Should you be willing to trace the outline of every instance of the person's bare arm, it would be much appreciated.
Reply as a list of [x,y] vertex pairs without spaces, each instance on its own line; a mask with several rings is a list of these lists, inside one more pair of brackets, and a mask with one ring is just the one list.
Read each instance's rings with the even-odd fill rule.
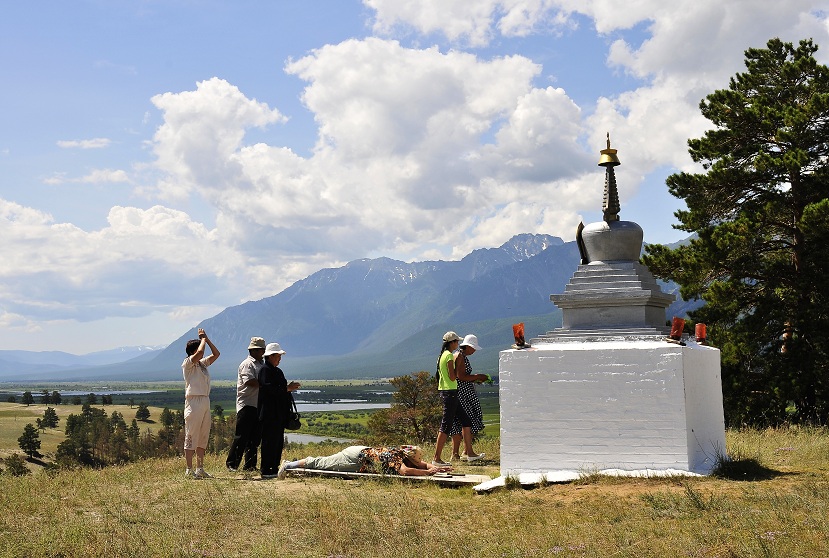
[[459,352],[454,361],[454,368],[456,372],[456,376],[457,380],[472,382],[482,382],[486,380],[486,376],[482,374],[467,374],[463,359],[463,353]]
[[405,463],[401,464],[400,471],[400,475],[407,476],[430,476],[436,474],[434,473],[451,471],[453,467],[436,467],[423,461],[420,461],[409,466],[408,467]]
[[208,359],[207,366],[211,365],[215,360],[219,358],[220,352],[208,337],[203,329],[199,329],[200,337],[204,343],[208,345],[211,351],[211,355]]
[[455,367],[455,363],[454,359],[450,359],[447,363],[447,367],[449,379],[450,381],[454,381],[457,380],[457,376]]
[[206,341],[206,336],[203,329],[199,328],[198,333],[200,341],[198,348],[189,358],[190,362],[195,365],[204,357],[204,353]]
[[421,469],[413,467],[406,466],[405,464],[401,464],[399,474],[403,476],[428,476],[433,474],[438,471],[431,471],[431,472],[427,469]]

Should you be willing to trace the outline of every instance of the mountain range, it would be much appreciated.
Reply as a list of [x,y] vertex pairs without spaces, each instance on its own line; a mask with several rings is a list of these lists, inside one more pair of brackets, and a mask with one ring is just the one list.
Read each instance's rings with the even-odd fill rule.
[[[459,261],[431,261],[407,263],[387,258],[359,259],[338,268],[322,269],[273,296],[231,307],[200,323],[222,354],[211,368],[212,378],[234,378],[239,362],[245,358],[250,337],[257,336],[280,343],[287,352],[281,366],[289,378],[359,378],[390,377],[433,368],[444,331],[453,330],[461,335],[475,332],[483,349],[471,359],[476,372],[497,373],[499,351],[513,344],[512,323],[524,322],[527,338],[561,326],[561,312],[549,301],[550,294],[563,292],[579,261],[578,245],[549,235],[522,234],[514,237],[500,247],[476,250]],[[0,381],[38,380],[180,380],[185,341],[197,337],[195,327],[163,349],[120,360],[89,362],[95,353],[81,357],[59,353],[57,362],[49,361],[47,353],[27,353],[23,351],[0,351]],[[680,300],[668,309],[668,315],[683,315],[694,306]],[[677,293],[677,286],[663,283],[663,291]]]
[[157,353],[166,346],[130,346],[79,355],[58,351],[40,351],[0,350],[0,379],[7,375],[22,376],[33,373],[59,373],[98,366],[121,363],[133,360],[137,362],[151,360]]

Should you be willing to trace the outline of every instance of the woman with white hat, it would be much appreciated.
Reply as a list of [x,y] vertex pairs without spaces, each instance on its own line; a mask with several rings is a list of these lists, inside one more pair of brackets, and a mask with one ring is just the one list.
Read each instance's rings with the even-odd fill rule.
[[[460,342],[458,350],[455,354],[454,366],[456,373],[458,388],[458,398],[461,406],[471,421],[469,449],[473,443],[470,437],[484,429],[482,413],[480,402],[473,384],[488,381],[490,377],[484,374],[473,374],[468,357],[481,348],[475,335],[469,334]],[[483,458],[485,454],[476,454],[468,450],[462,455],[458,455],[463,432],[463,427],[457,415],[450,431],[452,439],[453,451],[452,458],[472,462]]]
[[289,402],[289,392],[296,391],[301,385],[294,381],[288,383],[283,372],[278,366],[285,352],[278,343],[268,343],[264,353],[265,362],[258,374],[259,391],[258,402],[258,409],[261,440],[261,475],[263,479],[270,478],[276,478],[283,449],[284,441],[284,428]]

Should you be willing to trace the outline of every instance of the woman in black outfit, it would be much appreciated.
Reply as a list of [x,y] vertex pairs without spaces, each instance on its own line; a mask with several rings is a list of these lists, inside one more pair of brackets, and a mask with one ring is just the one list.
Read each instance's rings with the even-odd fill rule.
[[271,343],[266,346],[264,357],[264,366],[260,369],[258,377],[259,384],[258,409],[261,438],[261,478],[276,478],[283,448],[284,440],[284,428],[289,401],[288,393],[296,390],[301,386],[297,381],[288,383],[279,365],[282,356],[285,352],[278,343]]

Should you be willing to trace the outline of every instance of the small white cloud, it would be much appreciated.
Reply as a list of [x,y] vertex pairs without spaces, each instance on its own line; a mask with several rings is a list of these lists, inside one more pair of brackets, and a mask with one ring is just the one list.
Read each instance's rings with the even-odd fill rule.
[[122,170],[104,169],[97,169],[81,178],[77,179],[74,181],[85,183],[112,183],[129,182],[129,178],[126,172]]
[[107,138],[93,138],[95,139],[83,140],[61,140],[57,142],[57,145],[62,148],[96,149],[105,148],[111,144],[111,140]]
[[103,69],[115,71],[115,72],[128,75],[137,75],[138,73],[137,69],[133,66],[129,65],[118,64],[108,60],[99,60],[94,63],[94,67],[98,69]]
[[182,323],[196,324],[203,320],[215,315],[224,310],[224,307],[209,305],[191,305],[187,306],[177,306],[168,311],[167,314],[171,320]]
[[67,182],[66,173],[55,173],[50,177],[44,178],[43,181],[44,184],[53,185],[58,185]]
[[113,169],[96,169],[82,177],[69,178],[66,173],[55,173],[50,177],[44,179],[43,182],[50,185],[56,185],[70,183],[86,183],[90,184],[111,183],[122,183],[129,182],[129,177],[125,171]]

